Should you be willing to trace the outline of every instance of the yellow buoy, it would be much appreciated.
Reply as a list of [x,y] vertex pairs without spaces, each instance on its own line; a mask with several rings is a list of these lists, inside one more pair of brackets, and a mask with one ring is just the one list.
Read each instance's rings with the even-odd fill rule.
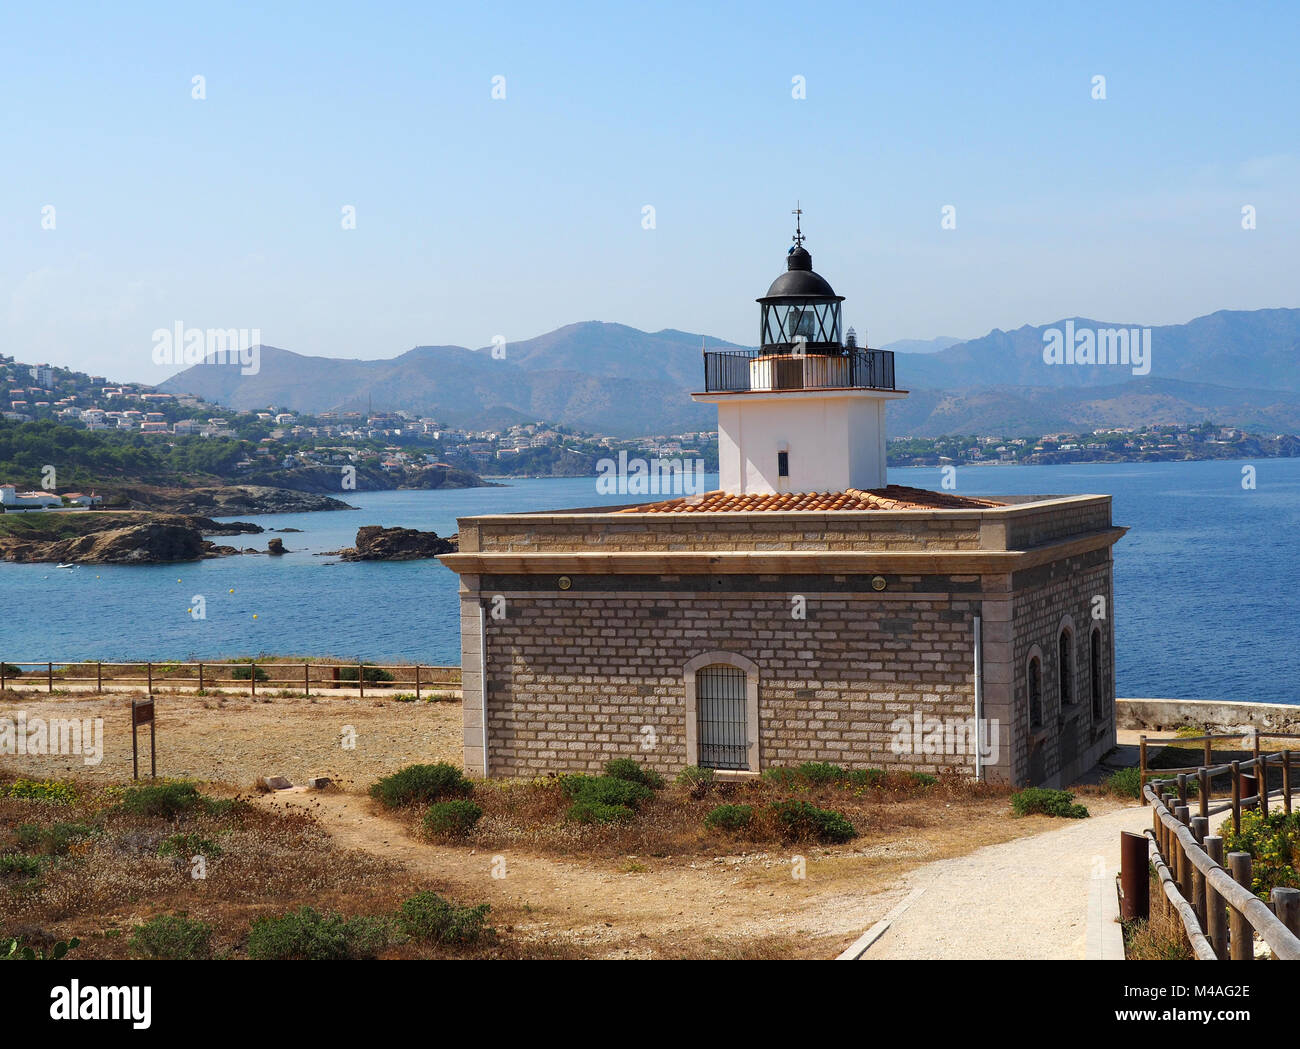
[[253,614],[252,618],[257,620],[258,616],[257,614]]

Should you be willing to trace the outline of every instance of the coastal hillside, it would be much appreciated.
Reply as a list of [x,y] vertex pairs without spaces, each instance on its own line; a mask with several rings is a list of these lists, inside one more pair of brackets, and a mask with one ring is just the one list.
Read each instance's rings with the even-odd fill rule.
[[[177,394],[188,393],[238,410],[274,403],[302,412],[365,410],[369,405],[434,415],[454,426],[488,428],[539,418],[591,431],[626,436],[711,427],[714,409],[688,399],[701,382],[701,348],[734,348],[734,344],[674,329],[651,333],[622,325],[587,321],[502,347],[423,346],[390,359],[365,361],[309,357],[281,348],[263,347],[260,373],[245,376],[238,369],[196,365],[167,380],[159,389]],[[898,345],[897,382],[914,395],[891,409],[893,433],[922,436],[962,431],[1031,434],[1065,429],[1198,421],[1210,417],[1227,424],[1282,430],[1300,429],[1300,308],[1220,312],[1182,324],[1151,328],[1150,373],[1140,374],[1125,366],[1047,365],[1043,361],[1044,333],[1052,329],[1121,327],[1119,323],[1076,318],[989,334],[963,342],[908,340]]]

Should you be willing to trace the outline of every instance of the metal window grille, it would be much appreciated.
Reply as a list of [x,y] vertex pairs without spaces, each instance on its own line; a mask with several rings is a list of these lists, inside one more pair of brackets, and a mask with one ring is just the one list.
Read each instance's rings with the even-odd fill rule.
[[1030,661],[1028,675],[1028,691],[1030,723],[1031,727],[1038,727],[1042,725],[1041,675],[1039,662],[1036,658]]
[[1058,644],[1059,656],[1060,695],[1062,706],[1074,703],[1074,678],[1072,636],[1069,631],[1063,631],[1060,636]]
[[1099,719],[1103,717],[1103,697],[1101,647],[1101,635],[1099,630],[1093,630],[1091,637],[1090,667],[1091,685],[1091,695],[1094,718]]
[[746,676],[743,670],[725,665],[714,665],[700,669],[696,676],[696,693],[698,717],[698,763],[700,767],[723,769],[748,769]]

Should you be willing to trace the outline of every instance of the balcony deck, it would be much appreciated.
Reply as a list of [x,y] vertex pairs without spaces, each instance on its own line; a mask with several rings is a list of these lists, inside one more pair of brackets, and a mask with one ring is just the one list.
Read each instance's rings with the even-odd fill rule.
[[848,389],[896,390],[893,351],[866,349],[848,349],[839,354],[808,353],[800,355],[764,353],[756,350],[704,351],[705,392],[751,392],[785,390]]

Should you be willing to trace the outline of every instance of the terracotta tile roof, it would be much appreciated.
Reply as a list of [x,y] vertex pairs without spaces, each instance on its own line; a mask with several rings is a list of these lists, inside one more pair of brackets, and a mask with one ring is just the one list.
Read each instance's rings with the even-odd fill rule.
[[993,500],[973,498],[897,485],[891,485],[875,490],[848,489],[842,492],[828,493],[792,493],[737,495],[716,491],[630,507],[617,512],[626,513],[709,513],[751,511],[850,511],[895,510],[974,509],[997,507],[1003,504]]

